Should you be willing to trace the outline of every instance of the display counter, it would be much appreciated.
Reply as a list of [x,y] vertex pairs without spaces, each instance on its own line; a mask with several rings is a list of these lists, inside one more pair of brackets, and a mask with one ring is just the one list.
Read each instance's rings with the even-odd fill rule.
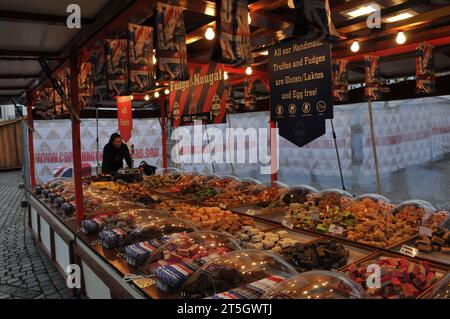
[[[427,269],[427,281],[418,275],[416,290],[396,287],[374,292],[369,289],[364,297],[389,298],[426,298],[448,273],[450,261],[445,251],[438,251],[437,237],[432,237],[430,247],[436,251],[410,250],[425,240],[417,227],[412,230],[408,228],[419,224],[416,213],[420,212],[420,220],[432,220],[423,203],[396,205],[389,203],[387,199],[371,194],[353,198],[337,191],[320,192],[302,187],[287,191],[270,186],[254,185],[250,187],[246,183],[224,182],[225,178],[192,176],[185,181],[163,186],[149,179],[141,184],[118,187],[114,182],[104,183],[93,182],[86,189],[88,209],[85,221],[81,224],[72,217],[66,217],[74,211],[57,208],[70,201],[61,198],[70,185],[55,196],[51,190],[37,196],[36,189],[27,189],[29,208],[29,226],[34,238],[55,264],[64,277],[69,264],[77,264],[81,270],[81,295],[88,298],[183,298],[183,283],[212,263],[233,252],[228,250],[198,251],[203,245],[195,242],[197,233],[226,234],[235,239],[238,246],[232,250],[242,251],[244,255],[256,250],[261,252],[263,260],[272,260],[275,255],[299,273],[312,270],[333,270],[352,276],[359,283],[358,270],[372,260],[384,265],[386,257],[392,263],[398,262],[412,273],[422,266]],[[188,273],[177,279],[172,267],[179,267]],[[431,235],[444,237],[443,242],[447,241],[448,233],[440,231]],[[93,202],[103,197],[115,199],[102,204]],[[152,262],[148,262],[161,248],[163,252]],[[88,227],[99,224],[100,228],[92,233]],[[374,225],[386,225],[386,229],[371,229]],[[253,283],[243,280],[241,289]],[[410,283],[399,282],[399,287],[409,287]],[[256,281],[266,280],[264,276],[252,278]],[[368,230],[369,234],[359,231],[360,226]],[[194,282],[192,290],[199,285]],[[174,279],[180,280],[172,286]],[[182,243],[191,239],[190,244]],[[142,198],[144,188],[146,198]]]

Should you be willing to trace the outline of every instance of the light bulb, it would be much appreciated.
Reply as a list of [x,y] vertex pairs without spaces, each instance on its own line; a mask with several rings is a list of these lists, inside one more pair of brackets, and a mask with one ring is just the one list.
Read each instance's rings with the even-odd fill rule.
[[158,86],[159,86],[159,82],[156,82],[155,85]]
[[132,96],[131,94],[130,99],[133,100],[134,98],[133,94]]
[[252,73],[253,72],[251,67],[249,66],[248,66],[245,71],[245,72],[247,75],[251,75]]
[[169,89],[166,88],[164,91],[165,94],[168,95],[169,95],[170,92]]
[[252,20],[251,19],[250,13],[248,13],[248,24],[250,25]]
[[157,90],[154,94],[155,99],[156,98],[159,98],[160,95],[158,91]]
[[157,61],[156,56],[154,55],[153,54],[152,61],[154,65],[158,62]]
[[146,94],[144,98],[147,102],[150,98],[148,94]]
[[228,72],[225,71],[224,74],[224,80],[228,80]]
[[295,9],[295,5],[293,0],[288,0],[287,3],[288,7],[292,9]]
[[354,52],[358,52],[360,50],[360,46],[358,41],[354,41],[351,46],[351,51]]
[[209,26],[208,26],[206,31],[205,34],[205,38],[208,40],[213,40],[215,37],[215,33],[213,27]]
[[400,45],[405,43],[406,41],[406,37],[404,33],[405,32],[398,32],[396,39],[397,44],[401,44]]

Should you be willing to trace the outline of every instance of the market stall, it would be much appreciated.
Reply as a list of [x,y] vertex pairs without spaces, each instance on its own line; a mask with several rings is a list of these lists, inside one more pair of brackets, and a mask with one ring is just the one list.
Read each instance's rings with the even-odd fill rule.
[[[355,18],[336,18],[337,31],[332,22],[328,1],[316,8],[303,4],[295,11],[282,0],[267,9],[268,1],[133,1],[87,39],[82,39],[53,71],[39,58],[46,77],[27,92],[30,182],[27,188],[28,224],[33,237],[64,277],[79,269],[81,286],[73,285],[74,293],[89,298],[181,298],[185,299],[330,298],[408,299],[445,297],[450,267],[450,212],[420,199],[391,200],[380,194],[355,194],[344,190],[350,159],[340,154],[370,150],[370,156],[360,160],[371,165],[367,173],[381,190],[380,167],[372,103],[396,98],[380,80],[379,69],[380,57],[417,54],[418,63],[428,60],[434,49],[441,50],[449,46],[448,26],[431,26],[430,18],[446,20],[450,15],[449,6],[417,7],[419,13],[392,27],[361,36],[362,22]],[[230,116],[237,113],[241,128],[253,125],[246,113],[267,112],[256,120],[259,126],[272,129],[262,142],[269,149],[263,181],[236,173],[245,163],[211,162],[198,169],[195,161],[170,169],[168,164],[176,162],[169,144],[178,127],[195,134],[198,127],[216,127],[216,133],[231,127]],[[133,119],[151,117],[142,127],[151,127],[157,136],[151,143],[157,149],[157,174],[144,174],[143,170],[122,170],[117,174],[87,174],[83,168],[83,125],[97,125],[89,139],[97,145],[93,162],[99,163],[99,124],[110,110],[125,141],[133,140]],[[287,149],[298,149],[323,136],[328,128],[333,138],[319,147],[335,157],[334,167],[325,169],[340,172],[333,189],[317,189],[309,185],[287,184],[277,181],[280,158],[286,175],[289,156],[276,154],[279,139],[275,127]],[[70,134],[72,176],[37,181],[35,139],[37,121],[63,121]],[[348,133],[360,135],[349,143],[337,140],[333,117],[333,103],[363,102],[363,95],[367,99],[368,117],[352,118],[351,122],[360,129]],[[435,77],[434,65],[424,64],[426,70],[417,68],[417,96],[448,94],[436,83],[444,83],[447,76]],[[378,45],[357,54],[360,42],[387,38],[401,27],[411,32],[410,44],[391,49],[387,40],[377,40]],[[364,61],[365,89],[361,96],[349,91],[347,62],[358,63]],[[315,30],[312,18],[300,13],[322,9],[321,21],[326,27]],[[186,158],[204,150],[203,140],[199,145],[189,145],[176,156]],[[367,280],[374,267],[381,270],[380,286],[373,287]],[[384,17],[403,11],[406,4],[397,4],[381,12]],[[348,12],[351,4],[331,1],[333,11]],[[139,149],[150,134],[146,131],[132,143]],[[433,28],[432,38],[426,41],[420,27]],[[234,11],[233,22],[227,21],[227,3]],[[256,147],[253,142],[244,143],[244,151]],[[298,84],[307,82],[303,91],[294,91]],[[449,131],[434,132],[445,140]],[[357,45],[352,45],[353,56],[347,47],[352,38]],[[448,105],[440,106],[439,112],[447,114]],[[227,166],[232,174],[221,174],[223,166]],[[287,285],[298,287],[296,294],[288,290]],[[250,163],[261,171],[262,163]],[[208,146],[212,139],[205,133]],[[365,124],[367,128],[363,136],[361,129]]]

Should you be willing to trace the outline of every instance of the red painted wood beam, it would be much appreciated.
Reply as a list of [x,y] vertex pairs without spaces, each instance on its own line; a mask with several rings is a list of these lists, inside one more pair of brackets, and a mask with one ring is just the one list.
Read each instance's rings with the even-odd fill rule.
[[[72,137],[73,169],[73,176],[75,192],[76,220],[80,222],[84,219],[84,206],[82,182],[82,170],[81,147],[80,122],[76,118],[72,116]],[[70,96],[73,112],[80,116],[78,77],[78,57],[74,54],[70,59],[70,76],[71,94]]]

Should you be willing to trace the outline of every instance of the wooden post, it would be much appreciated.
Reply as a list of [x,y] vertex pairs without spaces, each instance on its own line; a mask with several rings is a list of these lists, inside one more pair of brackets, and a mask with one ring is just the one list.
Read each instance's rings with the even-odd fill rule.
[[70,56],[70,78],[71,92],[70,101],[74,113],[71,117],[72,131],[72,143],[73,165],[73,176],[75,192],[76,220],[80,222],[84,219],[83,190],[82,185],[82,169],[81,148],[80,125],[80,121],[76,119],[80,117],[79,99],[78,76],[78,59],[77,55]]
[[27,107],[28,135],[28,143],[29,153],[30,179],[30,183],[32,187],[36,185],[35,165],[34,150],[33,136],[34,126],[32,114],[32,99],[28,98],[27,101]]

